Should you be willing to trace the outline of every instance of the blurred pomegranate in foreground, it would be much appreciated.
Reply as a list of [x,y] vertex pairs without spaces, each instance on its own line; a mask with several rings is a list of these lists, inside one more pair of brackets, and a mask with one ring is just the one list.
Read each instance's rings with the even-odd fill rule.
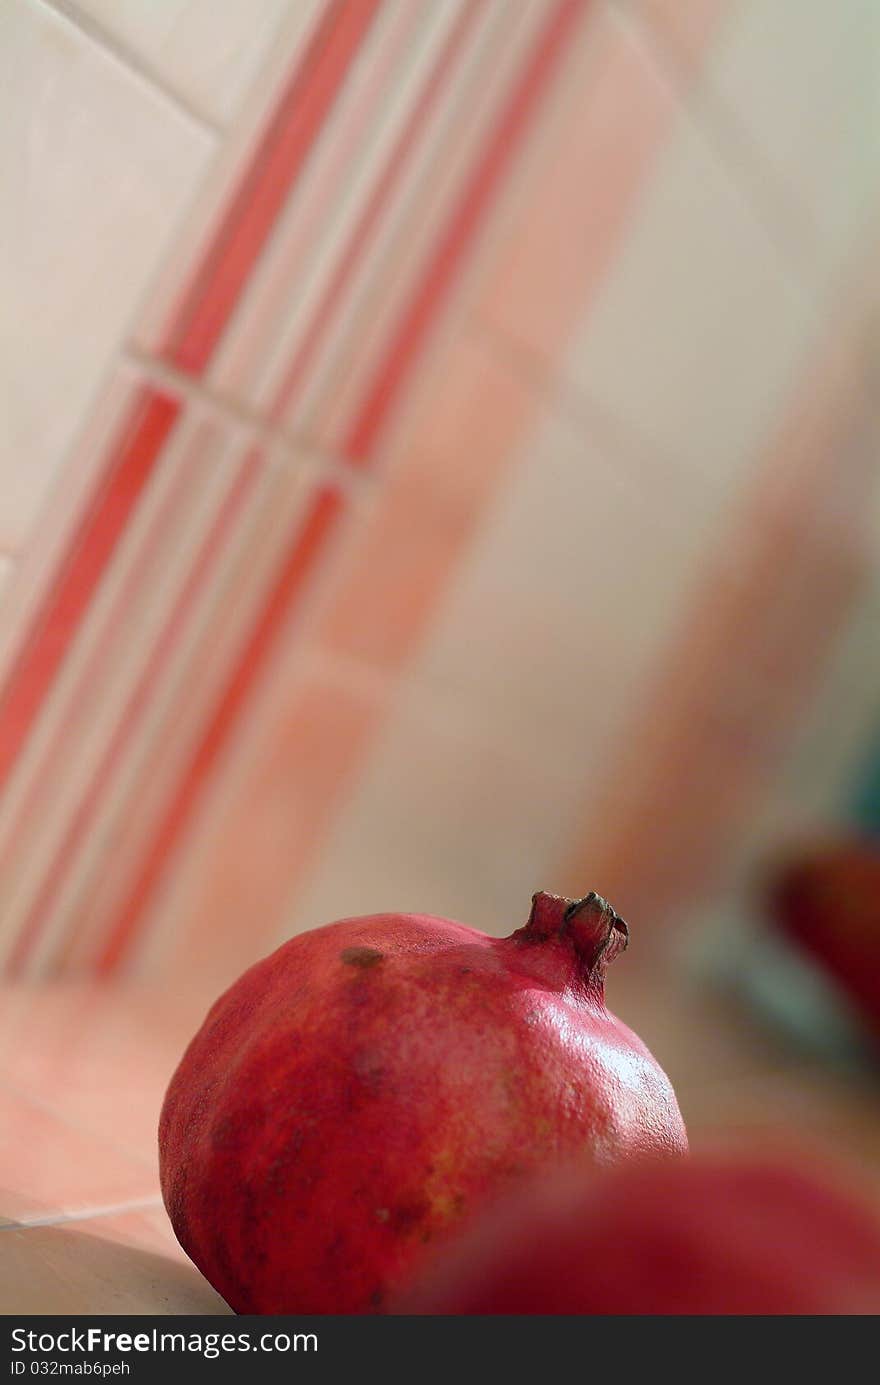
[[604,968],[626,944],[627,926],[595,893],[575,902],[539,892],[526,925],[504,940],[430,916],[388,914],[347,920],[298,936],[244,974],[211,1010],[171,1080],[160,1122],[160,1166],[165,1205],[182,1246],[232,1307],[247,1312],[347,1313],[380,1310],[409,1276],[433,1239],[482,1209],[498,1191],[549,1162],[577,1155],[605,1163],[628,1157],[681,1153],[687,1138],[670,1083],[639,1039],[604,1008]]
[[771,882],[768,893],[770,911],[775,926],[817,960],[849,996],[876,1034],[880,1037],[880,851],[872,844],[853,841],[816,847],[783,865]]
[[681,1161],[627,1166],[599,1173],[570,1170],[522,1188],[437,1256],[416,1285],[391,1310],[416,1314],[566,1314],[589,1315],[873,1314],[880,1311],[880,1226],[868,1208],[828,1181],[823,1169],[760,1154],[745,1157],[699,1155]]

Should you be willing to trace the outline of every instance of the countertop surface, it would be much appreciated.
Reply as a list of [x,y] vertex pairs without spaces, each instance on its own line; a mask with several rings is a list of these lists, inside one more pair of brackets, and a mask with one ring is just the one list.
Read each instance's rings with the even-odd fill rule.
[[[222,1314],[230,1311],[178,1247],[162,1205],[157,1174],[156,1129],[162,1097],[170,1075],[206,1007],[139,986],[58,983],[52,985],[7,987],[0,994],[0,1310],[5,1313]],[[771,1136],[804,1140],[847,1160],[848,1173],[880,1205],[880,1082],[839,1075],[802,1056],[752,1020],[730,999],[685,987],[620,977],[610,988],[609,1004],[644,1037],[673,1079],[693,1144]]]

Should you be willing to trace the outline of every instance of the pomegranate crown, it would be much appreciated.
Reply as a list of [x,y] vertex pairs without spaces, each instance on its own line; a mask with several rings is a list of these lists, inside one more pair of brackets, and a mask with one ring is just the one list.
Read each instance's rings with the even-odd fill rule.
[[601,977],[606,967],[628,944],[628,926],[603,896],[591,891],[581,899],[572,900],[543,891],[533,894],[531,911],[527,923],[517,934],[524,942],[540,942],[554,939],[572,944],[586,976]]

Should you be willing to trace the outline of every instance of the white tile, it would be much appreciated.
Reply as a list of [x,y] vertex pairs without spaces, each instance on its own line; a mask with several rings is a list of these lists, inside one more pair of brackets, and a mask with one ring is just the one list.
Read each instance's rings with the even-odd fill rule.
[[569,328],[599,291],[638,207],[640,193],[677,116],[677,98],[643,35],[608,6],[597,5],[571,47],[557,99],[551,102],[524,176],[517,179],[515,220],[493,257],[482,307],[483,318],[554,365]]
[[[576,388],[626,425],[649,440],[689,473],[692,485],[721,503],[739,484],[767,441],[810,347],[812,327],[807,299],[789,281],[787,266],[771,244],[742,193],[718,163],[692,122],[682,113],[645,186],[628,231],[602,287],[572,343],[565,369]],[[678,505],[680,496],[670,493],[667,504]]]
[[528,766],[514,749],[506,752],[489,746],[416,685],[411,685],[399,702],[321,856],[317,872],[298,902],[287,932],[300,931],[341,917],[390,910],[431,913],[454,918],[493,933],[506,934],[526,920],[531,895],[537,888],[553,888],[547,877],[570,832],[577,800],[577,781],[570,768],[567,780]]
[[747,0],[733,7],[707,62],[705,79],[803,212],[802,234],[813,242],[819,264],[833,270],[845,260],[871,211],[880,201],[880,6],[873,0]]
[[191,107],[218,122],[227,123],[234,117],[272,46],[281,22],[294,6],[316,13],[321,9],[318,0],[221,0],[124,0],[73,0],[71,7],[92,19],[123,51],[135,55],[144,70],[158,74],[166,85],[184,95]]
[[550,415],[527,444],[460,567],[416,665],[416,672],[444,696],[464,705],[490,736],[528,749],[533,759],[564,773],[570,761],[585,775],[600,765],[614,729],[619,726],[695,586],[712,535],[683,477],[668,474],[648,456],[623,461],[602,450],[568,419]]
[[3,390],[0,486],[0,546],[17,549],[27,533],[124,333],[172,236],[180,213],[191,199],[214,141],[58,14],[33,0],[7,0],[0,14],[0,111],[0,215],[5,251],[0,262],[0,299],[3,303],[0,369]]

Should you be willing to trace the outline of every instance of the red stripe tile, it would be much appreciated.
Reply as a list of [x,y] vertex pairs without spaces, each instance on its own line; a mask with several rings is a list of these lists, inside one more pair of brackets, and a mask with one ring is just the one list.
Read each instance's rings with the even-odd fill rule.
[[[304,58],[290,82],[266,134],[175,317],[163,354],[176,364],[193,372],[204,370],[225,329],[282,206],[304,164],[379,7],[380,0],[337,0],[325,13]],[[152,389],[145,389],[133,409],[86,515],[14,667],[0,703],[0,787],[17,759],[147,482],[153,472],[180,410],[180,403]],[[15,954],[20,958],[28,951],[33,935],[29,932],[21,938]]]
[[78,849],[87,833],[90,822],[130,740],[139,718],[147,708],[163,671],[185,624],[198,593],[203,587],[217,556],[222,550],[261,472],[262,458],[260,453],[252,451],[247,456],[197,555],[148,663],[119,718],[103,756],[70,821],[64,838],[52,863],[46,873],[36,900],[18,936],[9,960],[8,969],[13,976],[22,968],[44,928],[49,913],[66,879]]
[[[366,461],[399,401],[419,351],[452,286],[456,274],[485,217],[577,22],[584,12],[587,0],[562,0],[553,9],[465,191],[463,199],[440,241],[425,280],[405,315],[385,362],[350,431],[348,451],[352,459]],[[338,493],[325,489],[320,495],[245,652],[152,843],[130,897],[112,930],[98,962],[102,971],[113,971],[123,962],[134,941],[145,910],[201,794],[215,758],[229,736],[246,697],[291,605],[321,554],[342,505]]]
[[410,118],[395,145],[352,234],[345,250],[299,345],[272,405],[271,416],[278,420],[291,405],[315,352],[387,203],[393,187],[399,178],[425,123],[479,13],[485,6],[485,0],[473,0],[461,13],[421,93]]
[[[196,372],[205,368],[246,284],[249,275],[379,7],[380,0],[338,0],[326,12],[304,58],[293,77],[257,153],[225,215],[220,228],[179,309],[165,347],[165,355],[180,367]],[[19,754],[123,532],[180,411],[179,403],[152,389],[145,389],[128,419],[73,544],[53,580],[48,597],[33,624],[0,700],[0,787]]]
[[162,354],[181,368],[198,373],[205,368],[224,331],[282,207],[302,169],[379,7],[380,0],[337,0],[327,10],[303,60],[288,86],[255,160],[248,169],[178,313]]
[[68,553],[31,628],[28,640],[19,655],[0,700],[0,788],[5,782],[33,726],[35,720],[133,512],[155,468],[156,461],[180,413],[180,402],[152,388],[142,389],[111,451],[111,459]]
[[344,452],[354,463],[365,464],[371,459],[425,345],[430,330],[450,292],[468,250],[485,219],[501,183],[528,128],[530,120],[555,71],[576,26],[584,14],[588,0],[562,0],[553,9],[488,144],[474,170],[459,206],[439,239],[429,267],[396,332],[390,348],[372,384],[358,408],[344,442]]
[[102,974],[116,970],[122,964],[136,939],[145,912],[205,788],[218,755],[228,741],[244,705],[281,632],[294,613],[309,578],[320,561],[344,511],[343,496],[327,484],[316,492],[310,511],[297,532],[285,562],[228,683],[150,845],[126,903],[110,931],[97,963]]
[[[160,558],[169,529],[186,500],[193,452],[199,448],[200,442],[198,434],[179,458],[168,485],[132,560],[114,590],[112,605],[86,657],[77,671],[76,681],[66,697],[62,718],[57,716],[52,735],[43,747],[38,761],[31,766],[27,782],[8,832],[4,835],[0,849],[0,877],[4,877],[27,848],[28,838],[36,831],[57,789],[58,779],[67,772],[65,758],[71,749],[71,737],[76,737],[78,728],[89,716],[94,703],[95,689],[105,677],[116,650],[120,631],[130,626],[134,602],[149,586],[149,578]],[[206,429],[200,447],[209,447],[213,434]]]

